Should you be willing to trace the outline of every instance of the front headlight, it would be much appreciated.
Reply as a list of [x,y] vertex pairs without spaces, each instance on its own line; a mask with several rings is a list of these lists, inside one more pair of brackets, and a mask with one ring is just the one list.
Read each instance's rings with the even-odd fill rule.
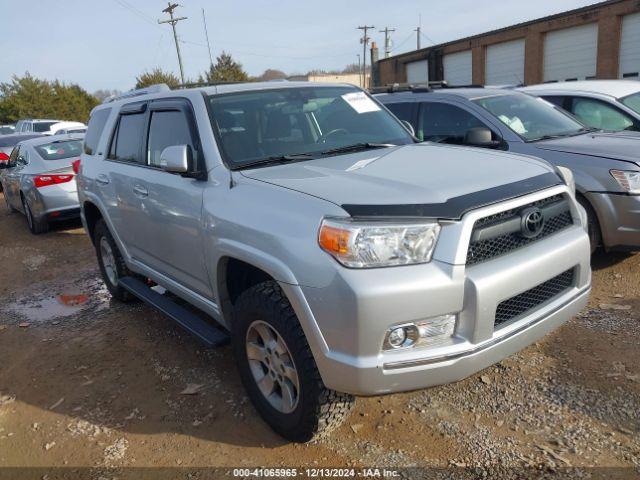
[[343,265],[352,268],[368,268],[417,264],[430,262],[440,229],[440,225],[433,221],[397,223],[385,222],[364,222],[347,219],[324,219],[321,225],[319,235],[319,243],[322,248],[333,256]]
[[620,186],[626,191],[632,194],[640,194],[640,172],[634,171],[610,170],[611,174]]

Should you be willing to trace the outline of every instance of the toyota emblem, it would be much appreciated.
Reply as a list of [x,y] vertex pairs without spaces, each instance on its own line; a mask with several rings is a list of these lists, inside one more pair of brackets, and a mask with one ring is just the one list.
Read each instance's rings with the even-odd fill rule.
[[520,215],[521,219],[521,233],[523,237],[531,239],[540,235],[544,227],[545,221],[544,216],[539,208],[532,207],[523,210]]

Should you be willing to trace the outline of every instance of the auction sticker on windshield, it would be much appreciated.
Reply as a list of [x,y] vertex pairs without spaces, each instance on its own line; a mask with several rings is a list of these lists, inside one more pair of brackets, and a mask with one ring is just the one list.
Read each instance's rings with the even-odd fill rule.
[[363,92],[352,92],[341,96],[358,114],[376,111],[380,110],[379,106],[373,101]]

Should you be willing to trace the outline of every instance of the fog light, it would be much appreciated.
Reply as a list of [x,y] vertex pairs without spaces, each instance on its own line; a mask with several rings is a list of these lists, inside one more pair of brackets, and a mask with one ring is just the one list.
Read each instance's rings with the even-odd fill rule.
[[388,341],[390,345],[394,348],[398,348],[402,346],[407,338],[406,331],[404,327],[399,327],[401,328],[396,328],[391,331],[389,335]]
[[384,350],[423,346],[434,346],[449,341],[454,334],[457,315],[453,314],[448,314],[412,323],[393,327],[387,331],[383,346]]

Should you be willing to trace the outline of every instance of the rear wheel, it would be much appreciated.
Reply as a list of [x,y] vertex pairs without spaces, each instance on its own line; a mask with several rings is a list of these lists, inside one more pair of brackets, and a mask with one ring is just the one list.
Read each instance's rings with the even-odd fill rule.
[[587,200],[579,196],[578,195],[577,199],[580,204],[585,210],[587,214],[587,220],[588,234],[591,246],[591,253],[593,254],[602,243],[602,238],[601,231],[598,219],[595,212]]
[[354,403],[353,396],[328,389],[323,383],[304,333],[290,304],[276,281],[267,281],[250,288],[241,294],[235,304],[235,316],[232,326],[232,340],[234,352],[242,381],[254,406],[273,430],[286,439],[296,442],[307,442],[332,430],[341,424],[350,414]]
[[99,220],[96,224],[94,231],[94,241],[99,267],[105,284],[111,295],[116,299],[123,302],[129,302],[135,299],[132,294],[119,285],[119,280],[124,277],[135,275],[128,269],[120,252],[108,228],[103,220]]
[[49,222],[45,219],[38,219],[33,216],[32,211],[25,197],[22,197],[23,206],[28,225],[29,228],[32,234],[36,235],[46,233],[49,229]]

